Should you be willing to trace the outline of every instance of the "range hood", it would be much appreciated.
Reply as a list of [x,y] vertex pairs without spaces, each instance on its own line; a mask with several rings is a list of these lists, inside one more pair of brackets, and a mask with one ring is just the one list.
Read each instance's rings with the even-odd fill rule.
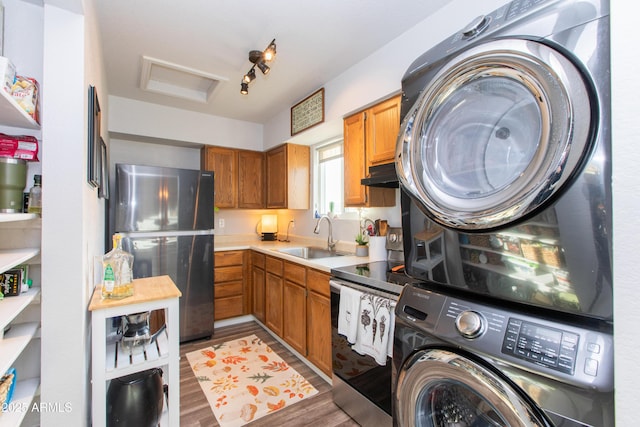
[[361,179],[361,184],[367,186],[374,187],[399,188],[399,183],[395,167],[395,163],[389,163],[370,167],[369,168],[369,173],[367,178]]

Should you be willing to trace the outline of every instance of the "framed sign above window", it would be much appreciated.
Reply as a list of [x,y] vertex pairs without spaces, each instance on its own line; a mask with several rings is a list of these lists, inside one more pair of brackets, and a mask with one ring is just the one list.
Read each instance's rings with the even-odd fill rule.
[[324,122],[324,88],[321,88],[298,103],[291,108],[291,136]]

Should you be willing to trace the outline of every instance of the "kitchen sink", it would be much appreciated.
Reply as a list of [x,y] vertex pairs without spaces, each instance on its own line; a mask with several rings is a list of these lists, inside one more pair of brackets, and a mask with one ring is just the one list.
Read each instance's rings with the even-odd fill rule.
[[293,247],[289,248],[278,249],[279,252],[302,258],[307,259],[327,258],[330,257],[341,256],[345,254],[338,252],[329,250],[325,248],[313,247]]

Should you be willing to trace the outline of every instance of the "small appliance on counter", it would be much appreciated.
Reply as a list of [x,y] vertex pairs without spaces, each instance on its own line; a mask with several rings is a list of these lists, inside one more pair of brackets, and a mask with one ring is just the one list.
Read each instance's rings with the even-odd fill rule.
[[149,320],[151,312],[145,311],[126,315],[121,317],[122,336],[120,340],[120,345],[123,350],[130,354],[145,351],[145,348],[154,342],[158,335],[167,327],[165,323],[152,335],[150,332],[150,327]]

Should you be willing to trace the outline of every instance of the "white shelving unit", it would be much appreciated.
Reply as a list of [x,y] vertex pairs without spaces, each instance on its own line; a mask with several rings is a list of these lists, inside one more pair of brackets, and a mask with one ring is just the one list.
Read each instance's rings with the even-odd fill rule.
[[[92,316],[92,418],[94,427],[100,427],[106,425],[106,406],[107,384],[111,379],[162,366],[164,372],[163,379],[168,385],[168,396],[169,406],[165,404],[160,426],[179,426],[179,409],[180,405],[179,382],[179,306],[178,302],[181,294],[169,276],[160,276],[134,280],[134,295],[123,299],[101,299],[99,286],[95,291],[89,306]],[[154,344],[146,348],[144,353],[137,351],[132,358],[117,349],[117,340],[108,334],[112,318],[134,313],[160,309],[165,309],[166,328]]]
[[[34,287],[17,296],[8,296],[0,301],[0,356],[0,373],[4,374],[8,370],[16,363],[31,341],[39,335],[40,321],[27,321],[23,322],[18,318],[29,306],[40,302],[40,287]],[[22,371],[17,370],[17,381],[12,400],[9,407],[0,416],[0,427],[19,426],[30,408],[30,404],[38,392],[40,383],[39,378],[21,378]],[[40,248],[14,248],[0,250],[0,274],[16,266],[25,263],[40,254]],[[3,228],[10,227],[15,223],[36,219],[36,214],[0,214],[0,223],[4,223]],[[11,243],[17,246],[17,241]]]
[[2,125],[20,128],[39,130],[40,126],[31,116],[26,113],[8,93],[1,89],[0,90],[0,121]]

